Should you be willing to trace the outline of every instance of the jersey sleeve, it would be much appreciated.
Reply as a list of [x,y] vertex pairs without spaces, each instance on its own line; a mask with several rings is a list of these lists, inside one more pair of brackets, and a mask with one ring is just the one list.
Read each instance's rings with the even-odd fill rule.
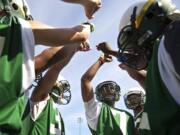
[[90,128],[96,131],[98,120],[100,113],[102,105],[103,104],[97,101],[93,98],[89,101],[84,103],[85,109],[85,113],[87,121],[88,124]]
[[21,31],[23,46],[23,66],[22,64],[23,71],[22,88],[22,92],[26,91],[32,83],[35,77],[34,62],[34,52],[35,42],[33,32],[30,25],[28,21],[22,20],[24,19],[19,18],[19,20],[21,24]]
[[172,22],[167,28],[167,30],[165,32],[165,36],[164,41],[165,49],[169,55],[171,59],[175,72],[180,76],[180,63],[178,58],[180,58],[180,36],[179,38],[180,34],[180,20],[179,20]]
[[165,36],[161,39],[158,51],[158,66],[161,78],[163,81],[163,82],[171,95],[176,102],[180,105],[180,90],[179,92],[180,84],[180,60],[179,62],[180,54],[180,38],[178,37],[180,34],[180,21],[176,21],[170,24],[165,32]]

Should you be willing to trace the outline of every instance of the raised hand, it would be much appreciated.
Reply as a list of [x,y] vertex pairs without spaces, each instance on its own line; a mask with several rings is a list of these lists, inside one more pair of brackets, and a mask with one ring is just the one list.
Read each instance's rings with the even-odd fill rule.
[[87,41],[84,42],[80,44],[80,45],[77,49],[77,51],[81,51],[85,52],[91,50],[88,39]]
[[139,71],[129,67],[126,65],[122,63],[118,65],[120,66],[119,67],[123,70],[127,71],[127,72],[131,78],[135,80],[144,88],[145,88],[145,82],[147,71],[145,70],[141,70]]
[[112,56],[107,54],[104,54],[100,56],[98,60],[101,61],[102,64],[106,62],[109,63],[107,62],[112,62]]
[[97,50],[101,51],[105,54],[110,54],[111,50],[112,51],[111,47],[108,43],[104,42],[101,42],[103,43],[99,43],[96,47],[97,47]]
[[93,15],[102,5],[102,4],[101,0],[62,0],[69,3],[74,3],[82,5],[84,7],[85,13],[88,19],[92,19],[94,16]]
[[99,43],[96,47],[97,47],[97,50],[101,51],[105,54],[107,54],[111,55],[115,57],[118,57],[118,51],[117,50],[113,50],[110,45],[111,44],[109,44],[105,42],[101,42],[103,43]]
[[100,8],[102,4],[101,0],[82,0],[84,1],[83,4],[85,11],[85,13],[88,19],[90,19],[94,18],[93,14]]
[[[74,32],[78,34],[76,34],[77,38],[79,34],[80,37],[78,38],[81,39],[83,38],[84,39],[80,41],[86,42],[84,41],[88,40],[89,37],[91,32],[91,26],[90,25],[86,25],[82,24],[80,25],[76,25],[78,26],[73,27]],[[84,34],[81,34],[82,33]]]

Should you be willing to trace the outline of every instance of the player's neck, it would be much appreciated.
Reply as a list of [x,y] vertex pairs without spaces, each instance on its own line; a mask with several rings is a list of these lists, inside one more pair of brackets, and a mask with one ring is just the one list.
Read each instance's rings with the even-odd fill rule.
[[115,102],[113,101],[106,101],[103,103],[105,103],[110,106],[114,108],[115,108]]
[[142,106],[137,106],[139,107],[135,107],[137,108],[133,110],[135,118],[140,112],[144,111],[143,110]]

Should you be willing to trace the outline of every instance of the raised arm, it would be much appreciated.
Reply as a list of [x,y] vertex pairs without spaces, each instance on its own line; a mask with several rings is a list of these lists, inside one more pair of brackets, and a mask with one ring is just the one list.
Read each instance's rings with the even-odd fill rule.
[[112,57],[108,55],[104,56],[102,56],[87,70],[84,74],[81,79],[81,89],[83,101],[86,102],[90,101],[93,97],[94,96],[93,93],[93,88],[91,82],[92,80],[95,76],[100,67],[105,63],[103,62],[108,62],[112,61]]
[[32,94],[31,100],[35,102],[41,101],[45,99],[48,95],[50,89],[52,88],[56,81],[58,76],[61,71],[69,62],[77,51],[88,51],[89,49],[89,44],[87,43],[82,44],[84,45],[74,45],[73,47],[69,48],[71,46],[60,48],[62,47],[49,48],[50,50],[51,51],[47,50],[47,55],[44,51],[44,57],[41,56],[35,57],[35,61],[36,73],[39,73],[46,69],[46,68],[51,66],[51,68],[47,71],[45,75],[40,81],[38,87],[36,87]]
[[127,71],[127,72],[131,78],[137,81],[141,86],[142,87],[145,89],[145,81],[147,73],[147,71],[145,70],[141,70],[139,71],[129,67],[126,65],[121,63],[119,66],[121,69]]
[[46,99],[48,96],[50,90],[53,86],[55,83],[57,79],[59,74],[61,71],[68,63],[71,59],[73,57],[74,53],[72,51],[72,53],[66,56],[66,58],[65,58],[51,67],[46,73],[40,81],[38,85],[34,90],[31,97],[31,101],[36,102],[42,101]]
[[34,21],[29,21],[34,34],[35,44],[41,44],[49,46],[60,46],[68,44],[69,45],[74,45],[71,43],[79,43],[84,42],[89,38],[91,30],[91,25],[88,24],[84,25],[80,25],[70,28],[55,28],[51,26],[49,26],[40,22]]
[[48,68],[50,67],[59,61],[63,60],[66,56],[67,58],[67,54],[69,53],[73,53],[74,50],[75,52],[75,45],[74,47],[66,46],[65,47],[63,46],[59,47],[54,47],[46,49],[41,53],[39,55],[35,56],[34,60],[35,62],[35,70],[36,74],[38,74],[44,71]]
[[88,42],[83,42],[85,43],[77,44],[76,44],[69,46],[54,47],[46,49],[41,53],[39,55],[35,56],[34,61],[35,59],[35,70],[36,74],[38,74],[44,71],[48,68],[50,67],[59,61],[63,60],[66,56],[67,54],[72,53],[78,50],[81,51],[89,51],[89,47],[90,49]]
[[82,5],[84,7],[85,13],[88,19],[92,19],[93,18],[93,14],[100,8],[102,3],[101,4],[101,0],[62,0],[69,3],[73,3]]

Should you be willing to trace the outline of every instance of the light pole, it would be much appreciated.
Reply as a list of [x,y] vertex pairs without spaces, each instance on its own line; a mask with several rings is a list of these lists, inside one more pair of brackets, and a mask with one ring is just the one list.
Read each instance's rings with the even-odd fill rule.
[[83,118],[82,117],[78,117],[77,120],[78,125],[79,123],[79,135],[81,135],[81,125],[83,121]]

